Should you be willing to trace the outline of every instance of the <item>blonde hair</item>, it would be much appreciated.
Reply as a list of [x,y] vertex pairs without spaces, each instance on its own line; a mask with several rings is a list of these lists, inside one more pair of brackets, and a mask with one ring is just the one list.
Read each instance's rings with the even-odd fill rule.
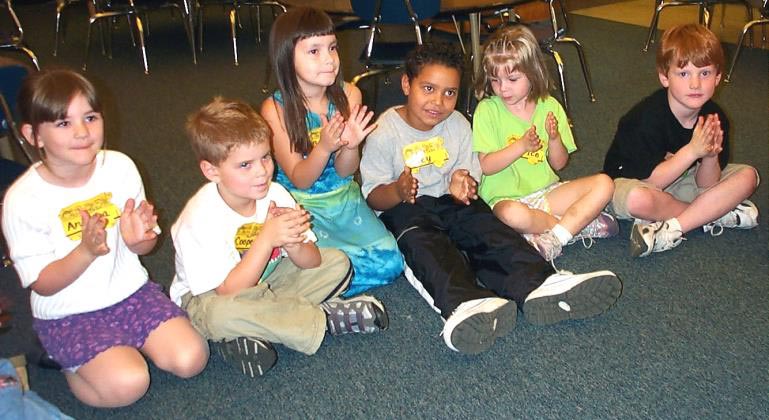
[[685,24],[675,26],[665,31],[660,42],[656,57],[656,65],[658,73],[666,75],[672,66],[681,68],[690,63],[697,67],[712,65],[716,66],[716,74],[720,74],[725,63],[724,53],[720,42],[714,33],[706,27],[698,24]]
[[511,25],[499,29],[489,38],[484,46],[481,70],[482,74],[476,78],[475,92],[478,97],[494,95],[491,85],[491,78],[495,77],[501,68],[509,74],[516,70],[526,75],[531,85],[531,90],[526,100],[532,101],[549,97],[549,90],[552,85],[544,59],[538,43],[532,32],[526,27],[522,25]]
[[272,133],[268,125],[264,120],[250,105],[238,100],[228,100],[221,97],[215,97],[212,101],[187,117],[186,128],[193,151],[199,161],[205,160],[215,165],[219,164],[226,159],[234,148],[245,145],[258,144],[270,141]]

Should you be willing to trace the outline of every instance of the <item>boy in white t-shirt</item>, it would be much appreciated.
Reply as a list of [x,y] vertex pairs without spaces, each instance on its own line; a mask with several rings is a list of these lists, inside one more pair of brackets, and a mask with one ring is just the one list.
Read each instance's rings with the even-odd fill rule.
[[209,180],[188,202],[171,229],[176,255],[176,275],[170,290],[171,298],[188,312],[193,325],[219,348],[219,353],[251,377],[260,376],[275,364],[277,355],[270,341],[310,355],[317,351],[327,331],[334,335],[350,332],[369,333],[388,328],[388,319],[384,306],[373,297],[364,295],[348,300],[337,298],[348,288],[353,272],[346,254],[336,249],[320,249],[315,245],[316,237],[310,229],[310,217],[281,185],[272,182],[274,165],[269,142],[271,135],[269,126],[248,104],[217,98],[187,118],[187,131],[204,176]]

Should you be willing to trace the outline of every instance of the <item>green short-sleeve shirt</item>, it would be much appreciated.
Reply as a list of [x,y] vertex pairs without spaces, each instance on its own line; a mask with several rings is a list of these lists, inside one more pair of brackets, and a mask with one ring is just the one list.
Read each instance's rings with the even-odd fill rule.
[[480,197],[491,206],[504,199],[518,199],[545,188],[558,181],[559,177],[550,166],[547,159],[548,147],[547,143],[548,137],[545,126],[546,116],[551,111],[556,117],[563,144],[570,154],[577,149],[564,109],[556,99],[549,97],[538,101],[531,121],[525,121],[511,113],[499,97],[493,96],[480,101],[475,111],[473,121],[473,152],[490,153],[500,150],[519,139],[533,124],[543,144],[542,148],[534,152],[527,152],[509,166],[496,174],[482,176],[479,191]]

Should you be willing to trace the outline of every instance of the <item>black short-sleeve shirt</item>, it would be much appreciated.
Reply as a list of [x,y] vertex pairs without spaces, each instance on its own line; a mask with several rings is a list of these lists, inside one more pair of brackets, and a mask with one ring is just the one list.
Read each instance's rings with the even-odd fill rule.
[[[620,119],[615,136],[605,158],[604,172],[612,178],[647,179],[658,164],[662,162],[668,152],[674,154],[691,140],[693,129],[688,129],[682,126],[671,111],[667,96],[667,90],[663,88],[642,100]],[[729,144],[728,140],[729,122],[721,108],[710,99],[701,108],[699,115],[718,114],[724,134],[722,150],[719,156],[719,163],[722,169],[727,165],[729,153]]]

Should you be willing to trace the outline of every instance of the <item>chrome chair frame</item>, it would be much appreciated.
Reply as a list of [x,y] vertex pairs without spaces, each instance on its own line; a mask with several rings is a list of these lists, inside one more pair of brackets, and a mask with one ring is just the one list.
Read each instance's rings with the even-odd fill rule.
[[[563,106],[568,115],[569,105],[565,74],[565,66],[561,54],[554,48],[558,44],[568,44],[574,47],[578,55],[590,102],[596,102],[596,98],[589,69],[582,44],[575,38],[567,34],[568,22],[567,11],[563,0],[541,0],[547,4],[549,16],[547,34],[543,34],[537,30],[533,30],[539,42],[541,49],[553,57],[558,75],[558,82],[563,101]],[[492,12],[493,16],[501,18],[501,25],[510,24],[527,24],[527,22],[521,22],[520,16],[515,13],[514,9],[500,8]],[[471,116],[471,100],[469,92],[466,99],[467,107],[465,111],[466,115]],[[560,14],[556,10],[555,1],[559,3]],[[487,29],[490,33],[495,29],[488,25]]]
[[6,131],[11,140],[18,145],[24,155],[31,164],[38,160],[29,150],[26,142],[19,131],[12,112],[3,94],[0,92],[0,110],[2,113],[0,120],[3,120],[4,124],[0,129]]
[[64,10],[67,6],[72,5],[79,0],[56,0],[55,32],[54,45],[52,56],[57,56],[58,52],[58,48],[64,29],[62,19],[63,14]]
[[39,62],[37,56],[27,45],[24,40],[24,31],[19,19],[14,10],[11,0],[5,0],[4,6],[7,10],[15,26],[15,31],[10,31],[7,37],[0,38],[0,49],[12,49],[22,52],[28,56],[37,70],[40,70]]
[[656,0],[653,17],[650,23],[646,42],[641,51],[647,52],[651,44],[654,42],[659,20],[659,16],[662,10],[668,7],[691,6],[695,5],[699,7],[699,14],[698,22],[710,28],[714,5],[719,3],[724,4],[729,3],[734,4],[736,3],[745,5],[747,20],[749,21],[753,20],[752,7],[747,1],[743,0]]
[[[172,8],[178,10],[182,17],[183,24],[193,56],[193,63],[197,65],[197,57],[194,42],[191,8],[189,0],[181,0],[181,3],[172,1],[164,1],[157,5],[149,5],[138,4],[133,0],[127,0],[127,4],[116,5],[112,3],[106,7],[102,6],[103,0],[88,0],[89,19],[87,31],[85,52],[82,69],[87,71],[87,62],[90,50],[91,33],[93,24],[98,21],[124,16],[128,19],[131,36],[133,41],[133,28],[130,21],[132,17],[137,32],[141,57],[145,74],[149,74],[149,65],[147,55],[145,39],[145,24],[140,16],[152,10],[163,8]],[[111,40],[111,29],[107,38]],[[109,54],[111,59],[111,44]],[[104,53],[104,42],[102,48]]]
[[[227,14],[230,25],[230,33],[233,50],[234,65],[239,66],[239,53],[237,44],[238,34],[238,28],[242,28],[239,10],[243,7],[249,7],[250,13],[254,7],[257,13],[256,24],[256,42],[261,44],[262,40],[261,13],[261,7],[265,6],[269,6],[273,12],[273,16],[276,16],[275,9],[280,10],[281,13],[285,13],[287,9],[285,5],[277,1],[271,0],[227,0],[215,2],[209,4],[196,0],[196,10],[198,30],[198,45],[199,51],[203,52],[203,14],[205,6],[214,5],[219,5],[230,6]],[[251,12],[249,15],[253,28],[253,16]],[[267,74],[271,71],[268,63]]]
[[[368,31],[368,36],[362,56],[364,64],[364,71],[352,78],[351,83],[356,86],[360,81],[370,77],[400,69],[404,66],[402,62],[397,64],[393,63],[375,64],[372,63],[376,35],[380,32],[380,25],[387,23],[382,20],[382,6],[383,0],[376,0],[374,8],[374,13],[370,24],[360,27]],[[402,0],[408,16],[409,25],[413,27],[415,37],[416,45],[422,45],[423,41],[422,30],[420,23],[420,19],[415,10],[411,0]],[[428,19],[433,16],[423,18]]]
[[[563,26],[559,26],[556,12],[553,4],[555,0],[545,0],[548,4],[549,11],[553,35],[552,42],[557,43],[569,44],[575,47],[579,59],[589,96],[590,102],[596,102],[596,98],[593,89],[592,80],[585,56],[582,44],[575,38],[570,36],[566,33],[567,23],[565,22]],[[564,68],[563,61],[557,51],[553,49],[551,43],[550,47],[545,49],[554,57],[558,71],[561,91],[564,103],[564,107],[567,112],[569,108],[564,73]],[[561,6],[562,14],[566,15],[565,8],[561,0],[558,0]]]
[[[730,65],[729,70],[724,80],[727,84],[730,82],[738,58],[741,51],[745,36],[754,25],[765,25],[769,24],[769,0],[763,0],[763,4],[760,10],[761,18],[754,20],[752,20],[745,24],[743,28],[736,46],[736,49]],[[766,32],[764,32],[764,43],[766,40]]]

